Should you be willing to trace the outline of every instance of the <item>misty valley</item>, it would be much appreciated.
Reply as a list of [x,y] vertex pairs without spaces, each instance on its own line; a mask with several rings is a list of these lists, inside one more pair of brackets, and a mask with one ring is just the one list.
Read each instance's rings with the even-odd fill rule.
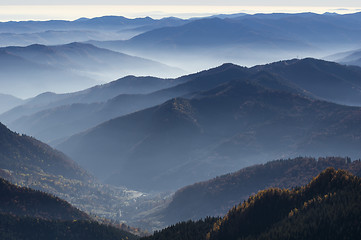
[[65,20],[0,22],[0,239],[98,239],[186,240],[337,239],[359,239],[361,235],[361,50],[361,13],[346,14],[328,13],[295,13],[248,14],[238,13],[185,19],[170,17],[158,19],[111,16]]

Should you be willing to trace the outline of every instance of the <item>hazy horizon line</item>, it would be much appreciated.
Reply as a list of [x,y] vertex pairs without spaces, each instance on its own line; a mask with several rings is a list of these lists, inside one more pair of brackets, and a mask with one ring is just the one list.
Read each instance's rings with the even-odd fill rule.
[[342,8],[338,7],[293,6],[238,6],[224,5],[220,6],[210,5],[0,5],[0,22],[13,21],[27,21],[32,20],[36,21],[57,20],[75,20],[81,18],[90,18],[113,15],[114,16],[123,16],[128,18],[149,17],[156,19],[167,17],[176,17],[186,19],[197,17],[205,17],[220,14],[233,14],[240,13],[253,14],[262,13],[266,14],[273,13],[296,13],[311,12],[321,14],[328,12],[343,14],[355,13],[361,11],[361,7],[346,7]]

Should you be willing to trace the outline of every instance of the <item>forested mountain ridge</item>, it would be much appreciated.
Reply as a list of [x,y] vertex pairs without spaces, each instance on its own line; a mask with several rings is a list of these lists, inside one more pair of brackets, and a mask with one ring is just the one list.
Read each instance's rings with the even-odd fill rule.
[[271,161],[267,163],[251,166],[232,173],[221,176],[215,178],[204,182],[196,183],[178,190],[174,195],[172,200],[166,208],[157,213],[158,217],[168,224],[172,224],[180,221],[184,221],[190,219],[195,220],[209,216],[223,216],[228,210],[241,201],[246,200],[249,196],[267,188],[273,187],[290,189],[294,187],[305,185],[326,168],[330,167],[346,170],[357,176],[361,176],[361,162],[358,160],[351,162],[350,158],[333,157],[317,158],[298,157],[294,159],[288,159]]
[[[236,240],[240,239],[253,240],[271,240],[286,239],[290,240],[319,239],[357,239],[361,233],[360,223],[361,209],[361,179],[343,170],[336,170],[332,168],[328,168],[315,177],[306,186],[289,189],[270,188],[260,191],[234,207],[220,220],[209,218],[195,222],[191,221],[182,222],[157,232],[152,236],[144,239],[155,239],[159,240],[168,239],[193,240],[203,239],[212,240]],[[216,221],[210,229],[206,229],[209,221]]]
[[84,220],[74,221],[54,221],[25,217],[17,217],[6,214],[0,214],[0,238],[10,240],[25,240],[23,239],[32,240],[47,239],[70,240],[77,240],[81,239],[94,240],[116,240],[123,239],[135,240],[139,238],[132,234],[111,226],[101,224],[97,222],[83,221]]
[[207,239],[293,239],[350,239],[357,238],[361,233],[361,229],[359,224],[361,215],[361,207],[360,203],[361,195],[361,182],[360,178],[352,175],[346,171],[329,168],[313,179],[310,183],[303,187],[290,190],[273,189],[273,188],[261,191],[236,207],[229,211],[223,220],[214,225],[213,229],[208,235]]
[[164,229],[155,232],[150,236],[141,238],[141,240],[166,240],[170,239],[179,240],[188,240],[193,239],[202,240],[206,240],[206,234],[220,218],[211,217],[207,217],[207,218],[196,221],[179,222],[179,223],[172,225]]
[[10,171],[27,173],[34,172],[45,172],[51,174],[64,176],[64,177],[82,180],[88,180],[92,178],[87,172],[82,169],[72,160],[62,153],[35,139],[24,135],[20,135],[11,131],[2,124],[0,122],[0,168],[5,169]]

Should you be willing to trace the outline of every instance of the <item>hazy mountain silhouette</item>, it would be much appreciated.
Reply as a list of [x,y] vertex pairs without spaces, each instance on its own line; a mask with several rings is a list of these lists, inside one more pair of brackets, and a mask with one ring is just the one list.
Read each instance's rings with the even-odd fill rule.
[[173,18],[153,19],[149,17],[130,19],[120,16],[102,16],[104,17],[88,18],[82,18],[72,21],[57,20],[43,21],[38,21],[0,22],[0,46],[25,46],[37,43],[46,45],[65,44],[73,42],[95,40],[110,40],[129,39],[129,38],[146,31],[161,27],[181,25],[189,21],[184,19]]
[[[77,43],[70,43],[72,44],[53,46],[37,45],[32,45],[25,47],[8,47],[0,49],[0,62],[4,63],[1,67],[1,78],[2,88],[4,92],[9,92],[18,95],[29,96],[41,93],[46,91],[69,92],[86,88],[91,86],[100,81],[105,82],[109,81],[117,77],[133,74],[142,75],[172,76],[179,75],[184,72],[179,69],[170,67],[157,62],[112,51],[95,47],[89,44]],[[13,84],[9,84],[9,79],[12,79]],[[33,81],[26,81],[29,77]],[[32,86],[37,84],[37,87]]]
[[138,35],[128,40],[116,41],[103,41],[91,42],[95,45],[119,51],[126,51],[133,54],[157,60],[165,59],[171,63],[189,71],[196,71],[226,62],[231,62],[242,65],[250,65],[292,58],[297,56],[304,57],[321,57],[339,50],[348,49],[353,46],[357,47],[361,33],[358,27],[361,21],[361,14],[357,13],[353,14],[338,15],[306,13],[298,14],[265,14],[245,15],[237,17],[218,17],[198,19],[182,25],[155,29]]
[[350,65],[361,66],[361,50],[359,49],[356,50],[343,52],[338,53],[325,57],[325,59],[329,59],[333,61],[348,65]]
[[15,97],[11,95],[5,94],[0,94],[0,114],[9,110],[15,107],[24,103],[25,101],[19,98]]
[[136,189],[159,190],[170,189],[227,172],[271,158],[278,158],[282,156],[313,155],[358,155],[358,132],[356,123],[361,116],[360,108],[343,106],[307,98],[301,95],[267,89],[261,86],[241,81],[230,81],[213,89],[200,93],[189,100],[180,98],[170,100],[161,105],[111,120],[85,132],[74,136],[57,147],[78,161],[83,166],[102,179],[115,184],[123,184]]

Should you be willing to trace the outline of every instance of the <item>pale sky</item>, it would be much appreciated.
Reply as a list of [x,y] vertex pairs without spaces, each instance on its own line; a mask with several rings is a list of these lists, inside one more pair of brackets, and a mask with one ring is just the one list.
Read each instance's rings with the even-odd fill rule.
[[247,6],[251,5],[256,6],[316,6],[325,6],[348,7],[361,7],[360,0],[271,0],[273,1],[267,0],[210,0],[153,0],[152,1],[146,0],[100,0],[51,0],[53,1],[45,0],[0,0],[0,5],[76,5],[80,4],[89,5],[104,5],[108,4],[113,5],[224,5]]
[[0,0],[0,21],[18,20],[44,20],[55,19],[74,20],[83,17],[97,17],[107,15],[114,15],[123,16],[131,18],[149,16],[155,18],[159,18],[171,16],[185,18],[207,16],[222,13],[227,14],[244,12],[252,14],[257,13],[288,12],[286,13],[308,12],[325,13],[323,12],[351,13],[361,11],[361,0],[267,0],[254,0],[250,1],[234,0],[154,0],[150,1],[144,0],[125,0],[121,1],[117,0],[55,0],[51,1],[47,0]]

